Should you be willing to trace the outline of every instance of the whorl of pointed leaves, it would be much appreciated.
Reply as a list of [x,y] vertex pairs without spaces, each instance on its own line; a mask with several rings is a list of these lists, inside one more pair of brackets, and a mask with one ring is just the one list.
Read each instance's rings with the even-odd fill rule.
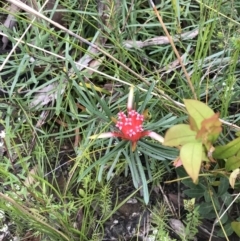
[[115,126],[116,126],[118,130],[113,132],[102,133],[98,135],[95,135],[91,136],[91,139],[101,138],[116,137],[122,138],[122,139],[131,141],[132,143],[132,149],[135,150],[136,146],[138,140],[143,137],[148,136],[162,143],[164,139],[163,138],[163,137],[156,133],[152,131],[148,130],[144,130],[143,125],[144,119],[144,115],[140,114],[136,110],[132,109],[133,103],[133,87],[131,87],[130,90],[128,98],[127,107],[127,116],[124,112],[120,111],[118,114],[118,119]]

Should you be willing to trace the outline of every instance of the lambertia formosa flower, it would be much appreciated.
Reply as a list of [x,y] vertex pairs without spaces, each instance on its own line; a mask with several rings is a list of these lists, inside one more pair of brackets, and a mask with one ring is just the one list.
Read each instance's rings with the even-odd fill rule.
[[119,129],[117,131],[111,132],[102,133],[97,135],[94,135],[90,137],[91,139],[102,138],[116,137],[131,141],[132,145],[132,150],[135,151],[138,140],[142,138],[143,137],[148,136],[162,143],[165,139],[160,135],[152,131],[143,129],[143,123],[145,118],[144,116],[133,109],[134,89],[134,87],[132,86],[129,93],[127,105],[127,116],[124,112],[120,111],[118,114],[118,118],[117,122],[113,117],[111,121],[115,122],[115,126]]

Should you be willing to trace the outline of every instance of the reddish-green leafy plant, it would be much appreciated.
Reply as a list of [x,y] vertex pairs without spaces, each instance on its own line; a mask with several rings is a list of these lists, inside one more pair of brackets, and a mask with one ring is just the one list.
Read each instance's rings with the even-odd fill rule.
[[176,125],[170,128],[167,132],[165,136],[163,145],[169,146],[176,147],[180,148],[180,155],[175,162],[175,166],[183,165],[188,174],[192,179],[196,183],[198,179],[200,169],[202,161],[214,161],[212,157],[212,153],[214,149],[213,144],[215,142],[222,130],[221,125],[222,124],[219,119],[219,113],[215,113],[205,104],[199,101],[195,100],[185,99],[184,102],[188,113],[189,119],[189,124],[182,124]]
[[[203,161],[209,162],[211,161],[217,164],[219,160],[225,160],[225,168],[224,177],[229,176],[229,183],[233,189],[240,172],[240,136],[225,145],[213,147],[213,144],[217,139],[222,130],[221,123],[219,119],[219,113],[215,113],[205,104],[196,100],[191,100],[189,99],[184,101],[189,117],[189,124],[181,124],[171,127],[166,133],[163,145],[180,148],[180,154],[173,164],[177,167],[182,165],[188,174],[192,179],[194,183],[198,182],[200,168]],[[240,222],[238,220],[231,223],[232,230],[240,237]],[[220,175],[224,174],[221,170]],[[239,133],[237,133],[238,137]]]

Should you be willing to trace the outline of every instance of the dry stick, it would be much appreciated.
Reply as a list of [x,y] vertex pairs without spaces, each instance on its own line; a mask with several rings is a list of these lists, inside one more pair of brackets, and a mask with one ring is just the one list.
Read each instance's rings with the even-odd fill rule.
[[155,13],[158,18],[158,19],[162,26],[164,31],[167,36],[172,47],[175,53],[182,68],[187,80],[193,94],[195,99],[197,99],[197,97],[189,75],[186,69],[178,52],[172,39],[172,38],[169,33],[159,13],[155,5],[152,0],[149,0]]

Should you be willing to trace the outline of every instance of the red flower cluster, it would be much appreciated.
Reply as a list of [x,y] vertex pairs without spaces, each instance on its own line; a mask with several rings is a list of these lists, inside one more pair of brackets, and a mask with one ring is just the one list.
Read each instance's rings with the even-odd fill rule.
[[144,131],[143,128],[143,126],[144,116],[140,114],[134,110],[132,110],[128,112],[128,118],[123,112],[119,112],[118,115],[118,120],[116,124],[116,127],[121,131],[119,132],[115,132],[114,135],[123,139],[129,140],[133,142],[135,142],[139,140],[142,137],[148,134],[148,131]]
[[128,99],[127,107],[128,113],[127,117],[123,111],[122,113],[122,111],[118,113],[118,119],[115,126],[119,129],[119,131],[113,132],[102,133],[98,135],[91,136],[92,139],[98,138],[117,137],[121,138],[125,140],[128,140],[132,142],[132,148],[133,152],[136,148],[136,145],[138,140],[143,137],[148,136],[162,143],[164,139],[163,137],[152,131],[146,130],[143,129],[144,115],[140,114],[135,110],[132,109],[133,101],[133,87],[131,87]]

